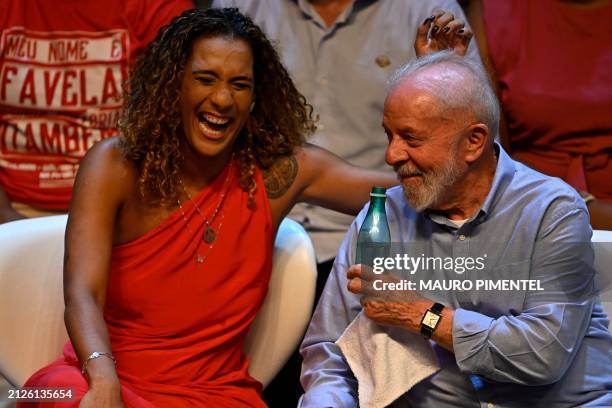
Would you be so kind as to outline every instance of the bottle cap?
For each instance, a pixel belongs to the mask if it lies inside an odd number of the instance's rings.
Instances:
[[[386,188],[382,187],[372,187],[372,189],[370,195],[370,196],[377,197],[381,197],[385,198],[386,196]]]

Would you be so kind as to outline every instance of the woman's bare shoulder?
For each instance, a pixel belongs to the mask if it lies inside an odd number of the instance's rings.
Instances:
[[[108,179],[112,180],[116,183],[123,182],[130,182],[137,179],[137,170],[134,164],[127,158],[121,137],[117,136],[98,141],[87,153],[80,165],[80,172],[87,173],[88,176],[97,179]]]
[[[113,137],[97,142],[87,153],[80,164],[73,192],[73,208],[78,204],[116,206],[120,205],[132,196],[138,184],[138,172],[134,164],[127,159],[120,137]]]

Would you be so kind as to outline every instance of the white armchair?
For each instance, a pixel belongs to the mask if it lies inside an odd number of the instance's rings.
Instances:
[[[63,319],[63,293],[62,280],[64,241],[64,234],[67,216],[55,216],[17,221],[0,225],[0,343],[0,371],[14,386],[21,386],[33,372],[57,358],[67,337]],[[267,297],[247,337],[245,350],[251,361],[250,374],[266,386],[281,368],[299,342],[309,322],[314,299],[316,280],[316,264],[313,247],[308,236],[301,226],[293,221],[285,219],[279,228],[275,243],[272,274]]]

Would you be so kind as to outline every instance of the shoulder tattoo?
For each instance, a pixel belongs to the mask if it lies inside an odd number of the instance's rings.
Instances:
[[[285,194],[293,183],[297,175],[298,169],[298,164],[297,159],[293,156],[279,158],[269,169],[268,169],[263,172],[263,178],[266,191],[268,198],[273,199],[279,198]]]

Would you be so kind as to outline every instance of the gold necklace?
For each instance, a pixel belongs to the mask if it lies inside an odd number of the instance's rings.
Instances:
[[[204,221],[206,227],[201,237],[201,241],[196,242],[196,254],[195,259],[196,263],[204,263],[209,254],[216,239],[221,230],[223,224],[225,212],[222,212],[220,221],[216,232],[212,225],[221,208],[229,189],[228,183],[233,169],[230,168],[224,182],[224,189],[212,215],[208,220],[206,218],[198,206],[192,198],[191,194],[187,191],[181,177],[179,177],[179,182],[184,192],[195,208],[197,212]],[[194,234],[190,227],[181,201],[177,197],[177,202],[179,206],[185,225],[192,236]],[[201,255],[199,250],[202,241],[209,245],[205,254]]]

